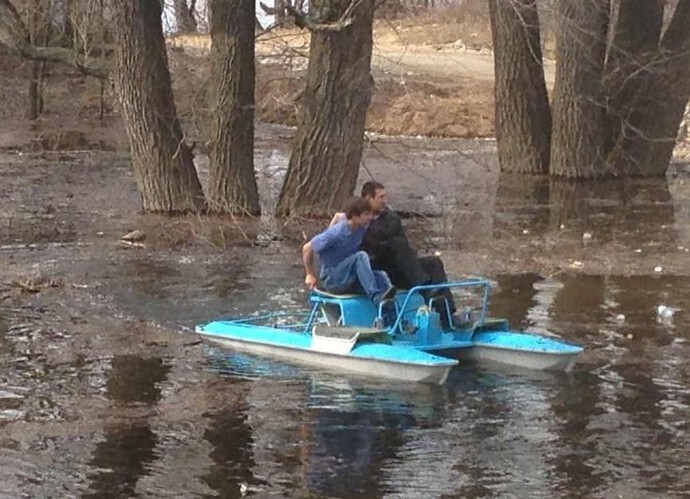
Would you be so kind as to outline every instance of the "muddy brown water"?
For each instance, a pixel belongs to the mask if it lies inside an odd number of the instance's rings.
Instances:
[[[598,187],[560,185],[498,175],[491,142],[471,142],[377,139],[369,146],[360,180],[373,175],[388,183],[392,205],[414,215],[406,224],[422,251],[440,251],[451,276],[484,275],[493,281],[492,312],[517,326],[584,344],[586,351],[572,374],[553,374],[460,366],[444,386],[402,385],[310,369],[236,353],[200,341],[191,332],[193,325],[219,317],[246,314],[262,309],[299,309],[306,303],[297,246],[280,240],[279,226],[268,221],[255,245],[222,249],[200,243],[168,249],[148,240],[144,249],[119,249],[117,238],[149,220],[135,212],[137,195],[125,158],[112,152],[0,156],[0,265],[0,480],[3,496],[14,497],[680,497],[690,493],[689,390],[690,285],[690,189],[682,170],[663,181],[612,182]],[[257,154],[265,203],[275,193],[287,157],[289,130],[268,127],[260,132]],[[13,282],[31,280],[38,292],[22,294]],[[674,314],[658,313],[658,305],[674,308]]]

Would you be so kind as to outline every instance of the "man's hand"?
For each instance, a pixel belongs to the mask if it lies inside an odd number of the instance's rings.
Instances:
[[[317,279],[315,275],[311,274],[307,274],[305,278],[305,284],[307,288],[311,290],[315,288],[317,283]]]
[[[341,221],[346,219],[346,217],[345,213],[341,212],[336,212],[338,213],[335,213],[329,225],[329,227],[330,227],[336,224]]]

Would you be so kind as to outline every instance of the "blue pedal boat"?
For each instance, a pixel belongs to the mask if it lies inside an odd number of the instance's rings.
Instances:
[[[507,320],[487,318],[491,284],[485,279],[468,279],[438,285],[419,286],[399,293],[392,299],[375,306],[367,297],[356,295],[337,295],[317,290],[310,294],[311,310],[297,313],[284,312],[238,319],[214,321],[196,328],[196,332],[215,342],[237,350],[310,365],[396,380],[442,384],[459,360],[496,363],[541,370],[570,371],[583,348],[554,338],[510,330]],[[453,293],[473,291],[476,304],[463,309],[464,323],[442,328],[441,314],[446,314],[447,324],[452,323],[447,301],[439,293],[427,301],[422,297],[442,288],[450,288]]]

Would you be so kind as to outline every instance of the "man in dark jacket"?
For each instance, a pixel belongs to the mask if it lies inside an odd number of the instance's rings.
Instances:
[[[369,254],[372,268],[386,272],[393,285],[399,289],[409,289],[417,285],[439,284],[447,282],[447,276],[441,259],[436,256],[417,257],[405,234],[400,217],[387,206],[387,195],[383,185],[375,181],[367,181],[362,187],[361,196],[369,202],[374,216],[367,229],[360,248]],[[434,297],[447,299],[451,314],[455,315],[456,309],[452,294],[448,287],[423,293],[427,300]],[[448,321],[443,300],[435,300],[444,327],[448,327]],[[455,326],[460,324],[459,318],[453,315],[452,319]],[[331,224],[343,217],[341,214],[336,214]]]

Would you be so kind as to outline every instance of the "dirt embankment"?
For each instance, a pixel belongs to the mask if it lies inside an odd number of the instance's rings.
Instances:
[[[375,89],[367,123],[368,131],[392,135],[451,137],[485,137],[493,135],[493,68],[488,26],[471,19],[437,24],[433,19],[420,18],[397,22],[381,22],[376,26],[373,65]],[[0,100],[6,104],[0,111],[0,148],[65,150],[78,149],[106,149],[127,150],[127,145],[111,89],[106,84],[102,100],[100,83],[71,70],[50,65],[45,82],[45,113],[37,120],[30,122],[25,118],[30,63],[0,52]],[[257,119],[263,122],[295,125],[298,101],[308,60],[308,33],[293,29],[272,31],[259,37],[257,47]],[[208,114],[207,89],[209,37],[199,36],[170,38],[169,56],[179,114],[185,126],[188,138],[203,142]]]
[[[494,136],[493,58],[488,18],[483,9],[473,12],[469,7],[448,8],[447,15],[420,16],[402,20],[376,22],[374,35],[373,68],[375,88],[366,126],[369,131],[390,135],[475,138]],[[0,100],[5,104],[0,110],[0,149],[61,150],[87,149],[128,150],[128,145],[111,89],[90,78],[61,67],[49,66],[45,86],[45,113],[32,123],[25,118],[30,63],[2,53],[0,48]],[[257,38],[256,118],[262,122],[295,125],[300,96],[308,60],[309,34],[303,30],[284,29],[267,32]],[[187,139],[203,144],[206,138],[209,108],[206,92],[209,74],[208,54],[211,40],[206,35],[169,38],[169,56],[178,113],[183,122]],[[546,33],[544,46],[546,80],[552,85],[555,70],[553,37]],[[679,159],[690,160],[690,142],[686,117],[685,134],[676,152]]]

